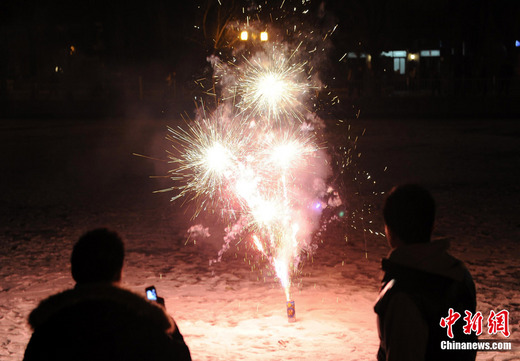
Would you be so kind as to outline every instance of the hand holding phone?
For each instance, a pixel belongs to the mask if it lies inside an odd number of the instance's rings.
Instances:
[[[157,301],[157,292],[155,287],[154,286],[150,286],[145,289],[146,293],[146,295],[147,299],[153,301]]]
[[[157,293],[155,286],[150,286],[145,289],[147,299],[151,301],[157,302],[159,304],[164,307],[165,307],[164,298],[158,296]]]

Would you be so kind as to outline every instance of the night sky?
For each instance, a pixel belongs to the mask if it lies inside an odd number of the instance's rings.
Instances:
[[[440,50],[440,61],[420,61],[417,78],[432,79],[437,74],[447,82],[442,95],[452,96],[514,92],[520,69],[520,52],[514,43],[520,36],[520,2],[515,0],[479,1],[419,1],[391,0],[307,1],[302,6],[302,1],[201,0],[193,1],[93,1],[3,1],[0,12],[0,100],[7,116],[30,116],[66,114],[99,115],[124,115],[136,100],[164,102],[157,94],[166,94],[165,87],[175,88],[173,92],[176,103],[191,104],[201,90],[197,79],[211,78],[212,70],[206,58],[214,53],[225,62],[233,59],[238,39],[238,30],[249,21],[262,24],[272,32],[289,33],[293,23],[312,34],[320,41],[327,35],[322,59],[314,64],[324,82],[333,89],[345,89],[355,70],[362,66],[363,72],[357,79],[368,84],[372,94],[364,91],[363,95],[385,96],[382,81],[398,82],[394,87],[401,87],[414,63],[400,79],[389,79],[392,68],[392,59],[383,60],[378,54],[393,50],[404,50],[412,54],[431,49]],[[345,58],[346,54],[372,54],[371,66],[362,58],[355,60]],[[153,104],[154,112],[162,114],[167,106]],[[280,42],[294,41],[298,38],[287,34]],[[505,109],[503,113],[513,113],[500,104],[495,107]],[[458,86],[462,82],[471,89]]]
[[[245,14],[269,19],[280,14],[279,1],[264,2],[260,1],[223,1],[221,6],[216,0],[198,1],[92,1],[4,1],[0,12],[1,30],[2,74],[4,80],[14,76],[33,77],[41,73],[40,69],[49,57],[59,58],[60,53],[70,51],[70,46],[86,57],[99,59],[104,65],[119,66],[140,66],[152,64],[187,65],[186,57],[214,52],[214,35],[219,16],[245,21]],[[514,40],[520,36],[518,19],[520,15],[518,1],[512,0],[484,1],[452,1],[444,0],[412,2],[403,0],[337,1],[314,1],[302,7],[301,2],[286,0],[283,10],[289,12],[293,7],[310,9],[306,19],[323,27],[340,24],[333,38],[337,54],[349,51],[360,51],[371,53],[402,48],[412,51],[421,48],[444,47],[458,47],[463,42],[473,57],[486,59],[486,54],[514,50]],[[34,59],[17,70],[12,63],[27,57]],[[258,5],[263,5],[262,11],[258,11]]]

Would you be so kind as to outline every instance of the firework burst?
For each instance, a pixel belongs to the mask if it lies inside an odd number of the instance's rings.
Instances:
[[[202,118],[196,121],[186,122],[187,129],[180,127],[174,128],[168,127],[167,139],[172,142],[172,149],[167,152],[172,169],[168,172],[170,177],[177,185],[160,191],[177,191],[176,195],[172,197],[172,201],[182,197],[189,201],[195,201],[197,205],[196,216],[204,209],[220,207],[224,209],[229,209],[233,207],[228,203],[233,202],[228,185],[237,175],[237,169],[240,165],[240,160],[247,156],[244,153],[247,148],[248,140],[247,135],[238,132],[238,128],[218,112],[209,118]]]
[[[245,59],[244,65],[238,68],[237,83],[236,89],[239,100],[237,106],[246,120],[252,118],[261,119],[268,122],[291,122],[303,119],[304,109],[303,100],[309,96],[312,87],[308,81],[305,67],[306,63],[293,62],[281,55],[274,55],[277,49],[273,49],[272,56],[258,55],[251,59]]]

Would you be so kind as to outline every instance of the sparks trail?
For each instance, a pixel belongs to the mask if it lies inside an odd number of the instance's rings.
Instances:
[[[232,61],[223,61],[214,54],[207,59],[213,67],[212,85],[204,89],[205,94],[215,100],[213,110],[201,102],[196,119],[186,121],[186,127],[168,128],[167,138],[173,146],[167,153],[171,169],[168,174],[175,185],[164,190],[176,192],[171,201],[179,199],[196,203],[195,217],[205,211],[218,212],[227,225],[223,246],[216,261],[220,261],[223,253],[229,249],[231,242],[245,240],[263,258],[267,259],[284,289],[288,302],[293,278],[301,269],[301,255],[305,252],[311,255],[313,234],[319,227],[323,210],[341,206],[344,202],[329,183],[332,173],[330,157],[327,153],[323,135],[324,123],[316,114],[316,94],[319,90],[312,60],[324,46],[318,47],[334,30],[321,36],[313,31],[305,32],[302,23],[294,23],[268,39],[278,39],[253,49],[235,48]],[[282,4],[279,9],[285,14],[279,17],[271,16],[271,21],[287,22],[289,9]],[[283,40],[288,36],[293,36],[296,44]],[[247,26],[253,27],[251,19],[248,15]],[[303,1],[305,8],[311,1]],[[274,32],[274,24],[269,27]]]

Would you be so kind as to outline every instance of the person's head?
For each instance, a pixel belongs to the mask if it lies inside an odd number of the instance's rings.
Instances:
[[[120,282],[124,258],[124,245],[122,240],[118,234],[105,228],[100,228],[88,232],[83,235],[74,246],[71,257],[71,270],[73,278],[77,284],[81,284],[101,282]]]
[[[433,230],[435,215],[435,202],[432,196],[427,190],[420,186],[412,184],[408,184],[395,187],[391,190],[386,199],[383,209],[383,214],[385,225],[385,229],[390,245],[394,248],[402,244],[423,243],[429,242]]]

